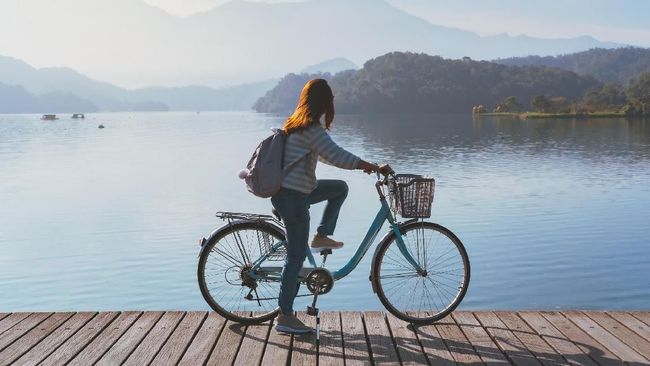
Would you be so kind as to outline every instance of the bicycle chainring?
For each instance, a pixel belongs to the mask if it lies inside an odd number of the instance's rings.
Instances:
[[[334,284],[334,280],[332,274],[327,269],[323,268],[316,268],[309,273],[306,279],[306,285],[309,291],[313,294],[319,293],[319,295],[326,294],[332,290]]]

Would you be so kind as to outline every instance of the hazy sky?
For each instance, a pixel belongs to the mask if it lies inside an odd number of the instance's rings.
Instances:
[[[582,35],[590,35],[601,40],[632,44],[650,47],[650,22],[647,17],[650,12],[650,0],[559,0],[539,1],[517,0],[386,0],[391,4],[410,13],[426,19],[435,24],[470,30],[483,35],[493,35],[503,33],[514,35],[524,34],[547,38],[564,38]],[[149,4],[157,6],[175,15],[186,16],[193,13],[208,10],[229,0],[144,0]],[[271,3],[288,2],[289,0],[247,0]]]
[[[448,38],[432,39],[433,34],[460,33],[428,26],[425,21],[401,14],[379,0],[317,0],[306,6],[263,6],[240,3],[227,5],[209,14],[191,15],[209,10],[234,0],[0,0],[0,55],[15,57],[35,67],[66,66],[96,79],[128,87],[159,85],[171,86],[193,84],[219,86],[258,81],[280,76],[335,57],[346,57],[361,66],[368,59],[390,51],[405,50],[440,54],[446,57],[461,57],[465,43],[447,43]],[[603,41],[650,47],[650,0],[390,0],[384,0],[405,12],[424,19],[433,24],[472,31],[484,36],[500,34],[525,35],[542,38],[570,38],[587,35]],[[308,52],[293,53],[298,37],[293,38],[297,22],[308,22],[315,28],[303,31],[300,35],[318,40],[331,37],[333,41],[326,48],[307,41]],[[565,51],[544,51],[542,46],[525,54],[515,53],[511,47],[489,57],[534,54],[556,54]],[[281,3],[301,0],[244,0],[250,2]],[[364,35],[370,30],[386,33],[374,38]],[[350,41],[350,35],[367,37]],[[294,14],[304,11],[300,20]]]

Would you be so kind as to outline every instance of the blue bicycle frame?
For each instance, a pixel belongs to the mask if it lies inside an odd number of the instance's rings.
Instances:
[[[400,231],[399,224],[396,222],[384,195],[377,184],[377,189],[379,193],[381,206],[365,236],[352,258],[340,269],[332,273],[334,279],[338,280],[346,276],[354,270],[360,262],[374,241],[386,220],[389,222],[392,231],[395,235],[397,246],[407,262],[418,272],[422,271],[421,267],[414,259],[407,249]],[[285,241],[281,241],[274,244],[270,253],[265,254],[254,262],[250,273],[252,278],[264,280],[280,280],[281,270],[277,270],[278,267],[271,267],[267,270],[261,266],[267,258],[280,248],[285,245]],[[317,268],[316,262],[311,250],[307,249],[307,259],[313,268]]]

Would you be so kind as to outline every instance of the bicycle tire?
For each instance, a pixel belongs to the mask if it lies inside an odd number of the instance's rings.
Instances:
[[[405,265],[405,259],[397,247],[395,234],[390,235],[381,243],[372,265],[372,278],[373,286],[380,301],[389,312],[400,319],[417,325],[430,324],[447,316],[460,304],[465,295],[469,285],[470,277],[470,263],[465,249],[460,239],[448,229],[435,223],[419,221],[406,224],[401,227],[401,232],[405,243],[413,255],[411,238],[414,234],[419,243],[419,238],[416,230],[423,229],[421,237],[424,237],[424,230],[438,234],[448,240],[447,246],[451,248],[446,253],[439,255],[439,259],[447,258],[450,253],[459,257],[462,268],[452,268],[456,271],[461,270],[462,274],[458,275],[450,273],[449,268],[442,268],[446,271],[435,271],[437,263],[430,263],[427,248],[434,251],[437,241],[430,245],[432,238],[422,244],[422,250],[417,246],[414,258],[427,272],[425,276],[418,274],[411,268],[413,275],[392,274],[387,269],[393,264],[401,270],[406,271],[410,265]],[[441,305],[438,310],[433,306],[421,306],[429,301],[428,305],[436,305],[436,299],[425,299],[427,278],[430,286],[437,286],[436,282],[431,279],[435,274],[437,280],[453,279],[459,275],[457,292],[449,302],[443,300],[441,295],[442,291],[449,291],[449,288],[435,288],[436,294],[440,301]],[[423,295],[420,299],[421,308],[413,309],[399,309],[404,306],[395,303],[406,298],[393,293],[394,291],[407,290],[417,292],[417,286],[407,286],[405,281],[419,278],[423,278],[421,291]],[[388,262],[387,253],[391,250],[391,255],[395,257],[394,250],[400,255],[392,264]],[[394,282],[400,281],[400,277],[405,280],[393,285]],[[388,273],[382,277],[382,270]],[[411,303],[407,301],[406,308]]]
[[[235,308],[226,305],[223,300],[225,293],[217,301],[214,296],[219,289],[210,286],[210,282],[206,279],[206,267],[211,256],[219,255],[215,250],[220,244],[227,245],[227,238],[239,233],[240,239],[242,233],[254,231],[257,233],[265,233],[277,240],[285,240],[285,235],[283,231],[276,226],[266,222],[239,221],[231,224],[217,231],[203,246],[200,252],[197,273],[199,287],[204,298],[211,308],[228,320],[248,325],[253,324],[258,324],[270,320],[276,317],[278,313],[277,300],[273,300],[276,306],[271,310],[255,311],[253,306],[249,309]],[[246,287],[240,283],[233,284],[228,282],[227,273],[224,271],[224,278],[226,283],[222,283],[223,288],[220,290],[233,290],[235,286],[240,289]],[[242,265],[250,264],[241,255],[241,260]],[[234,267],[233,259],[229,257],[229,260]],[[271,294],[277,296],[278,292]],[[275,282],[279,288],[279,282]],[[260,253],[249,253],[253,255]]]

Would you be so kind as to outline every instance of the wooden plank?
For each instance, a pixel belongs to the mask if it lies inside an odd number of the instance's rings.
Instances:
[[[645,312],[638,311],[634,311],[629,313],[647,325],[650,326],[650,312],[645,311]]]
[[[399,365],[399,359],[383,313],[381,312],[364,312],[363,317],[366,326],[368,341],[372,354],[373,363],[378,364],[395,365]]]
[[[566,358],[569,364],[573,365],[598,366],[595,362],[577,346],[572,341],[568,339],[538,312],[530,311],[520,312],[518,313],[524,321],[552,347]]]
[[[343,340],[341,330],[341,320],[339,312],[321,312],[321,323],[320,344],[318,350],[318,365],[321,366],[344,365]]]
[[[470,343],[476,351],[485,364],[489,366],[494,365],[500,365],[511,364],[492,339],[471,312],[463,311],[456,311],[451,314],[453,318],[461,329]]]
[[[113,345],[133,324],[142,314],[141,312],[123,312],[108,326],[104,329],[82,350],[70,361],[69,365],[74,366],[84,366],[94,364],[106,351],[110,349]]]
[[[56,329],[73,315],[73,313],[66,312],[64,313],[55,313],[34,327],[10,345],[0,352],[0,365],[7,365],[13,362],[20,357],[46,337]]]
[[[596,312],[592,311],[592,312],[581,313],[587,316],[599,325],[615,336],[625,344],[642,356],[647,360],[650,360],[650,343],[614,319],[603,312]]]
[[[224,327],[218,340],[214,348],[207,361],[206,366],[216,366],[231,365],[233,364],[239,350],[243,337],[246,332],[247,326],[245,325],[228,320]]]
[[[207,315],[207,312],[195,312],[187,312],[182,320],[155,357],[151,364],[154,365],[169,365],[176,364],[180,359],[191,342]]]
[[[528,350],[527,345],[523,344],[503,322],[499,319],[495,313],[491,312],[482,311],[474,313],[477,318],[494,340],[499,347],[515,365],[525,365],[527,366],[540,365],[540,363],[532,353]]]
[[[0,338],[0,351],[4,350],[5,348],[28,332],[50,316],[53,313],[31,313],[26,317],[20,321],[4,332]]]
[[[370,353],[368,349],[362,316],[360,312],[340,312],[345,363],[346,366],[350,366],[367,365],[371,364]]]
[[[439,335],[444,341],[454,360],[460,364],[482,364],[481,358],[472,347],[459,326],[452,317],[446,317],[435,324],[434,326]]]
[[[398,355],[402,365],[421,365],[427,363],[426,357],[423,352],[422,348],[417,338],[412,325],[397,318],[391,314],[386,314],[386,319],[388,323],[391,334],[397,350]]]
[[[214,312],[210,312],[207,317],[194,337],[191,343],[180,360],[179,365],[190,366],[199,365],[203,365],[212,350],[224,327],[226,320],[218,314]]]
[[[626,326],[627,327],[641,336],[646,340],[650,341],[650,327],[635,317],[628,313],[624,312],[607,312],[607,314]]]
[[[315,332],[310,334],[294,335],[293,338],[291,360],[291,364],[296,365],[317,365],[317,357],[316,336]],[[315,328],[316,324],[315,325],[316,318],[308,315],[304,312],[299,312],[295,315],[304,323]]]
[[[66,322],[31,349],[19,359],[15,361],[16,364],[24,366],[31,365],[36,365],[44,359],[51,353],[65,342],[69,338],[94,317],[98,313],[90,312],[83,312],[75,314],[66,321]]]
[[[125,361],[128,357],[155,325],[164,314],[161,312],[145,312],[117,341],[98,361],[95,365],[103,366],[118,365]]]
[[[272,322],[271,328],[264,353],[261,363],[262,366],[267,366],[286,365],[291,351],[292,336],[284,333],[278,332],[273,329],[275,322]]]
[[[137,366],[149,364],[153,359],[184,316],[184,312],[175,311],[173,312],[165,312],[134,351],[129,355],[123,365],[128,366]]]
[[[541,337],[533,330],[514,312],[494,312],[497,316],[507,327],[543,365],[549,366],[566,365],[567,361],[560,355]]]
[[[68,339],[42,362],[40,365],[42,366],[61,365],[65,364],[78,354],[85,346],[94,340],[96,336],[100,334],[120,313],[114,312],[101,312],[84,325],[81,329]]]
[[[447,348],[443,340],[434,325],[422,325],[415,327],[415,333],[425,355],[429,361],[429,364],[434,365],[441,365],[446,366],[457,365],[453,357]]]
[[[269,334],[271,323],[269,322],[257,325],[251,325],[247,327],[246,332],[243,338],[239,351],[235,360],[234,365],[259,365],[261,361]]]
[[[0,336],[2,336],[2,333],[9,329],[30,315],[30,313],[22,312],[20,313],[13,313],[6,317],[1,320],[0,321]]]
[[[628,362],[647,363],[647,360],[634,350],[603,328],[597,323],[582,313],[577,311],[568,311],[563,313],[567,318],[615,354],[624,361]]]
[[[620,359],[588,334],[578,327],[559,312],[550,312],[544,311],[539,313],[551,323],[554,327],[565,335],[569,339],[575,343],[584,353],[588,355],[601,366],[608,366],[621,365]]]

